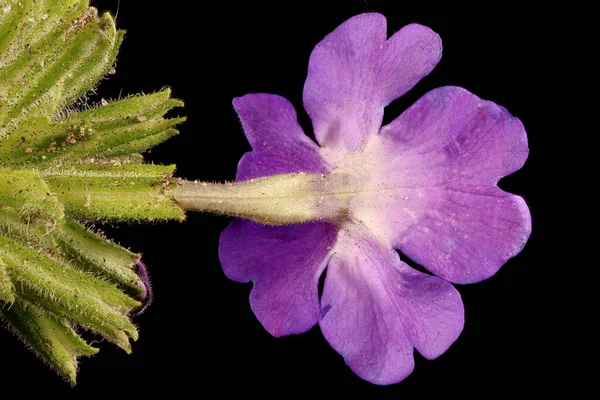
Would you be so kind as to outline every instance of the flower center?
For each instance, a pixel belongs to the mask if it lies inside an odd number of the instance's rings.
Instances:
[[[387,157],[382,150],[386,145],[379,137],[373,136],[364,146],[347,155],[333,171],[327,174],[295,173],[276,175],[229,183],[184,182],[167,194],[186,210],[211,212],[218,214],[244,218],[268,225],[288,225],[298,223],[321,221],[329,222],[339,226],[348,222],[357,222],[365,226],[382,241],[390,238],[390,226],[409,224],[417,217],[410,209],[408,200],[413,199],[416,193],[406,185],[406,175],[397,173],[403,169],[398,154]]]

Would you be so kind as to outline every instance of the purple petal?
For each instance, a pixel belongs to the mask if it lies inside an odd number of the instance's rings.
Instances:
[[[457,339],[464,325],[464,311],[460,295],[452,285],[438,278],[415,271],[400,260],[397,252],[383,244],[360,228],[354,226],[341,231],[332,256],[329,262],[321,304],[322,308],[320,324],[324,336],[334,349],[344,357],[345,361],[356,374],[367,381],[378,384],[392,384],[400,381],[410,374],[414,366],[413,346],[425,357],[431,359],[438,357]]]
[[[497,188],[486,189],[478,187],[453,185],[442,188],[429,188],[422,191],[424,198],[408,202],[407,207],[418,208],[415,222],[403,232],[397,232],[394,245],[406,255],[435,274],[451,282],[458,283],[474,283],[488,278],[496,273],[503,264],[522,250],[531,232],[531,219],[527,205],[522,198],[505,192]]]
[[[267,94],[250,94],[233,100],[233,105],[241,120],[244,131],[254,151],[245,154],[239,162],[236,180],[244,180],[264,176],[297,172],[306,172],[323,173],[328,172],[329,168],[319,153],[319,147],[305,135],[297,121],[297,116],[293,106],[283,97]]]
[[[463,88],[455,87],[443,87],[432,90],[420,99],[400,116],[381,130],[381,135],[389,141],[390,150],[394,152],[401,167],[411,171],[415,184],[441,184],[458,181],[486,185],[495,185],[500,178],[512,173],[521,168],[528,156],[527,136],[522,123],[503,108],[492,102],[483,100]]]
[[[321,41],[312,52],[309,63],[308,74],[303,93],[304,105],[312,120],[316,138],[323,148],[325,158],[334,165],[345,153],[358,148],[368,135],[377,133],[381,125],[384,107],[409,90],[424,76],[432,70],[441,57],[441,41],[438,35],[428,28],[414,24],[406,26],[395,34],[387,41],[386,20],[381,14],[362,14],[348,20]]]
[[[393,246],[440,277],[455,283],[473,283],[490,277],[509,259],[521,251],[531,233],[531,221],[528,207],[522,198],[502,191],[495,185],[500,178],[517,170],[524,164],[528,154],[526,133],[520,121],[492,102],[484,101],[461,88],[445,87],[430,92],[389,125],[382,129],[379,151],[373,151],[371,157],[386,161],[379,174],[386,177],[386,186],[398,189],[379,198],[379,221],[386,221],[388,239]],[[373,212],[373,204],[367,204],[369,214]]]
[[[152,302],[153,298],[153,293],[148,274],[147,269],[144,264],[139,260],[134,267],[134,272],[137,274],[144,292],[136,297],[143,304],[130,312],[132,316],[136,316],[141,315]]]
[[[336,231],[334,226],[322,223],[313,223],[280,227],[266,226],[235,218],[220,237],[219,254],[225,274],[234,281],[243,282],[253,281],[254,285],[250,297],[250,304],[255,314],[266,330],[276,337],[306,332],[317,323],[319,315],[318,280],[325,267],[328,254],[335,239]]]

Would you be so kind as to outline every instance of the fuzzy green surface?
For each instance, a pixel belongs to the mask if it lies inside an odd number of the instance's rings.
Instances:
[[[165,193],[177,186],[173,176],[175,166],[145,165],[140,153],[178,133],[175,128],[184,118],[164,118],[168,111],[183,104],[170,96],[170,89],[91,106],[79,100],[113,68],[123,33],[116,29],[113,17],[108,14],[101,15],[85,0],[0,0],[0,321],[44,361],[71,383],[75,383],[79,357],[93,355],[99,350],[88,345],[79,333],[86,329],[131,352],[130,340],[137,340],[138,333],[129,313],[142,304],[135,299],[146,290],[133,269],[141,257],[89,229],[94,221],[126,221],[183,220],[185,214]]]

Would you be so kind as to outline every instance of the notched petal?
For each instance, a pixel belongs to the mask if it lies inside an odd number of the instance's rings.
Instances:
[[[414,270],[400,260],[397,253],[380,242],[358,224],[348,224],[342,230],[333,251],[333,255],[329,263],[321,304],[322,308],[320,324],[324,336],[334,349],[344,357],[346,362],[357,375],[370,382],[383,385],[399,382],[411,373],[414,365],[413,346],[425,357],[430,359],[438,357],[456,340],[462,330],[464,322],[464,311],[460,295],[452,285],[442,279],[424,274]]]
[[[431,189],[427,191],[427,211],[422,212],[417,222],[398,236],[398,248],[407,256],[442,278],[455,283],[474,283],[491,277],[511,258],[518,254],[524,247],[531,233],[531,218],[528,207],[522,198],[505,192],[497,188],[484,189],[473,187],[454,186],[435,190]]]
[[[433,90],[426,94],[394,121],[382,129],[381,135],[386,141],[387,150],[395,155],[394,159],[397,163],[397,174],[410,170],[415,185],[438,185],[450,181],[454,182],[458,181],[486,185],[495,185],[500,178],[515,172],[523,166],[528,155],[527,135],[521,121],[513,116],[504,108],[490,101],[483,100],[463,88],[455,87],[441,87]]]
[[[304,172],[325,173],[329,168],[318,152],[318,146],[305,135],[297,121],[297,117],[294,107],[283,97],[267,94],[250,94],[233,100],[233,105],[239,116],[245,133],[254,151],[246,154],[239,164],[236,179],[245,180],[257,177],[304,171]]]
[[[305,108],[312,120],[316,138],[323,148],[324,157],[332,164],[336,164],[344,155],[360,146],[368,136],[378,132],[382,122],[384,107],[411,89],[419,80],[433,69],[441,57],[441,41],[438,35],[428,28],[415,24],[406,26],[386,41],[386,20],[381,14],[361,14],[346,21],[319,43],[311,54],[303,96]]]
[[[358,171],[370,171],[367,185],[361,183],[363,191],[352,199],[351,210],[355,218],[363,223],[378,237],[439,276],[454,283],[473,283],[490,277],[509,259],[519,253],[527,241],[531,231],[531,220],[528,208],[522,198],[502,191],[496,184],[500,178],[515,171],[523,165],[528,155],[527,139],[523,124],[503,108],[491,102],[482,100],[462,88],[446,87],[431,91],[390,124],[382,129],[380,135],[370,139],[363,152],[355,156],[343,167],[357,176]]]
[[[250,298],[251,307],[259,320],[268,332],[277,337],[292,334],[303,333],[315,325],[319,317],[318,280],[325,267],[328,254],[335,239],[335,229],[332,225],[321,223],[312,223],[279,227],[265,226],[235,218],[221,236],[219,247],[219,255],[225,274],[234,281],[254,283]]]

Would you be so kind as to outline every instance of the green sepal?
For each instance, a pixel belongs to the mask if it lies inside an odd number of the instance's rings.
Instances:
[[[37,48],[41,41],[49,36],[60,27],[66,27],[71,21],[83,14],[88,7],[87,1],[77,0],[46,0],[44,5],[42,0],[9,0],[3,2],[0,12],[0,64],[6,65],[23,53],[26,49]]]
[[[109,164],[101,165],[90,164],[88,165],[77,165],[49,170],[39,171],[43,178],[65,207],[65,211],[74,218],[89,220],[161,220],[170,219],[183,220],[185,216],[179,206],[164,194],[165,190],[174,187],[175,181],[171,178],[175,166],[164,166],[140,164],[113,165]]]
[[[90,231],[72,219],[64,219],[63,206],[37,172],[22,170],[0,170],[0,234],[24,245],[35,249],[77,269],[87,272],[118,285],[132,295],[138,295],[144,292],[138,277],[132,269],[141,257]],[[119,177],[138,177],[140,172],[151,175],[157,179],[164,176],[170,176],[173,167],[166,167],[147,165],[129,165],[120,167],[90,165],[77,167],[79,174],[96,175],[100,169],[105,172],[106,168],[121,170]],[[65,173],[64,169],[53,171],[57,174]],[[68,168],[72,173],[74,168]]]
[[[33,118],[23,122],[17,131],[0,143],[0,165],[35,165],[41,168],[62,165],[78,164],[86,161],[92,163],[97,159],[101,159],[133,156],[154,146],[178,133],[174,126],[183,122],[185,118],[164,119],[164,114],[171,109],[183,105],[180,101],[170,98],[170,90],[166,89],[154,94],[132,97],[85,110],[54,120],[44,117]]]
[[[6,265],[9,276],[14,285],[17,296],[33,303],[60,317],[66,318],[86,328],[103,336],[130,353],[129,338],[137,341],[137,330],[129,319],[128,313],[141,304],[107,282],[72,268],[51,258],[44,256],[5,237],[0,236],[0,254]]]
[[[0,256],[0,309],[7,306],[15,301],[14,289],[6,268],[6,265]]]
[[[52,253],[56,246],[52,233],[63,224],[64,216],[64,210],[62,205],[55,196],[51,194],[50,189],[40,176],[35,171],[3,169],[0,168],[0,234],[27,246]]]
[[[76,384],[76,376],[78,363],[77,358],[81,356],[89,356],[97,353],[98,349],[87,344],[77,333],[71,324],[63,318],[57,317],[32,303],[19,298],[11,306],[0,309],[0,316],[38,356],[72,384]]]
[[[118,285],[132,295],[138,295],[143,294],[145,290],[133,268],[140,259],[140,255],[131,252],[99,235],[94,233],[75,221],[69,221],[53,233],[59,245],[69,259],[73,267]]]
[[[0,0],[0,316],[41,358],[74,384],[78,357],[98,351],[85,343],[75,330],[86,329],[103,337],[130,352],[130,339],[137,340],[137,332],[129,314],[142,305],[135,298],[146,290],[133,268],[140,257],[86,228],[81,220],[133,220],[184,219],[183,211],[164,194],[176,186],[172,175],[174,167],[144,166],[141,153],[177,133],[175,126],[185,118],[166,119],[165,114],[183,102],[172,98],[169,90],[90,105],[86,96],[107,73],[111,74],[124,33],[116,30],[114,18],[107,14],[101,15],[85,0]]]
[[[94,86],[113,64],[122,36],[117,33],[113,18],[108,14],[98,17],[96,8],[88,7],[88,1],[80,1],[72,8],[67,10],[75,12],[66,18],[54,20],[53,29],[36,42],[22,48],[13,46],[13,50],[4,56],[9,62],[0,71],[0,137],[9,133],[23,121],[39,116],[50,116],[71,103]],[[17,2],[10,8],[21,11],[21,21],[12,37],[13,42],[27,42],[31,35],[25,27],[37,24],[29,15],[39,13],[43,7],[32,0],[23,2],[25,6],[20,8]],[[46,23],[39,14],[37,22]]]
[[[56,197],[52,195],[49,188],[35,171],[4,169],[0,168],[0,211],[13,211],[21,217],[28,220],[43,220],[49,224],[53,224],[62,219],[64,215],[62,206],[58,201]]]

